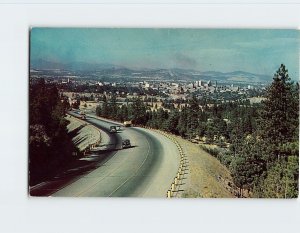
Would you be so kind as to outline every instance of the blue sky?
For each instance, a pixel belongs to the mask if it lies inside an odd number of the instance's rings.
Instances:
[[[297,30],[250,30],[228,29],[130,29],[62,28],[33,28],[31,32],[30,51],[32,60],[39,59],[63,63],[81,62],[115,64],[137,69],[146,68],[180,68],[193,69],[201,71],[216,71],[227,72],[239,70],[261,74],[273,75],[282,62],[289,68],[290,77],[297,80],[299,76],[299,42],[300,34]]]

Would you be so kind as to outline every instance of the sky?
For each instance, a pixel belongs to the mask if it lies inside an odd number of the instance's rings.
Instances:
[[[260,74],[273,75],[281,63],[285,64],[292,79],[299,80],[299,47],[300,31],[295,30],[253,29],[155,29],[87,28],[32,28],[30,36],[30,60],[42,59],[48,61],[62,63],[84,62],[95,64],[113,64],[135,69],[177,68],[192,69],[202,71],[214,71],[229,72],[238,70]]]

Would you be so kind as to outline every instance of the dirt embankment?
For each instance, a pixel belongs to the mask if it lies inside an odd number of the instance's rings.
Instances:
[[[179,137],[175,137],[180,144],[188,157],[189,165],[189,174],[187,178],[182,197],[192,197],[215,198],[230,198],[235,197],[233,188],[230,186],[233,186],[232,178],[228,169],[223,165],[215,158],[206,152],[201,149],[198,144],[192,143]]]
[[[68,132],[71,136],[73,141],[77,148],[81,151],[83,151],[88,148],[91,144],[94,144],[101,141],[101,134],[100,130],[90,124],[87,123],[76,118],[71,116],[67,116],[66,120],[70,121],[70,122],[67,127]]]

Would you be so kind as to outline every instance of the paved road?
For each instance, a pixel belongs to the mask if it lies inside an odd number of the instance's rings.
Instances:
[[[106,160],[101,160],[93,170],[81,176],[73,182],[58,191],[53,193],[52,196],[68,196],[107,197],[165,197],[168,190],[176,174],[179,164],[179,155],[175,144],[161,134],[146,129],[135,127],[126,128],[118,133],[108,133],[109,126],[114,125],[113,123],[98,119],[89,115],[86,120],[89,123],[93,124],[106,132],[108,136],[106,148]],[[130,139],[133,147],[121,150],[121,145],[122,139]],[[88,158],[98,160],[96,154]]]

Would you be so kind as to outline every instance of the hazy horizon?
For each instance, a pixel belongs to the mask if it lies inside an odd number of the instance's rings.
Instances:
[[[40,59],[51,62],[64,64],[80,62],[91,64],[108,64],[125,67],[131,69],[189,69],[202,72],[211,71],[227,72],[241,71],[265,75],[273,75],[281,63],[285,64],[292,79],[299,80],[299,31],[295,30],[253,29],[131,29],[109,28],[104,29],[90,28],[32,28],[30,36],[30,62]]]

